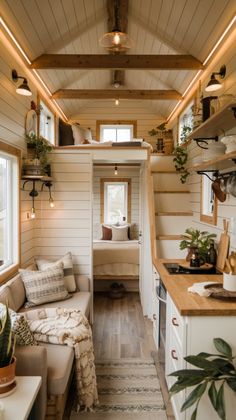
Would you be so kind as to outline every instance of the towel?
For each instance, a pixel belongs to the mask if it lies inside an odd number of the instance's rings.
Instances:
[[[209,297],[211,295],[211,291],[205,288],[206,285],[215,284],[215,282],[202,282],[200,283],[195,283],[191,286],[188,288],[188,292],[195,293],[201,296],[205,297]]]

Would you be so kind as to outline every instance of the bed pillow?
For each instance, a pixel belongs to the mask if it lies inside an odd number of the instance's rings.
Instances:
[[[118,227],[112,226],[112,241],[127,241],[129,240],[128,235],[128,226],[124,226]]]
[[[112,228],[104,225],[102,225],[102,240],[111,240],[112,238]]]
[[[68,292],[75,292],[76,290],[76,285],[74,273],[73,268],[73,263],[72,256],[71,252],[69,252],[64,256],[56,261],[51,261],[46,259],[36,258],[35,257],[35,262],[37,266],[38,270],[43,271],[49,268],[52,268],[58,266],[58,263],[63,263],[64,279],[65,286]]]
[[[45,303],[63,300],[68,298],[69,296],[64,283],[64,278],[63,265],[61,262],[57,267],[49,268],[44,271],[34,271],[19,269],[20,274],[25,288],[27,301],[25,305],[26,308],[43,304]]]
[[[74,144],[76,145],[80,144],[84,144],[85,139],[86,140],[90,143],[92,141],[92,137],[91,130],[88,128],[84,128],[77,124],[73,124],[72,126],[72,130],[74,139]]]

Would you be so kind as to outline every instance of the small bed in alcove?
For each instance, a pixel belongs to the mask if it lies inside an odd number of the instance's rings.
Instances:
[[[105,240],[93,240],[93,271],[95,280],[111,280],[115,281],[124,280],[137,280],[139,276],[139,245],[138,240],[119,241]]]

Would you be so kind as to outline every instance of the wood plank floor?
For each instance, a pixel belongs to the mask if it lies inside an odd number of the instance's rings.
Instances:
[[[127,292],[125,296],[121,299],[114,300],[110,299],[107,293],[95,293],[94,302],[94,313],[93,336],[95,359],[134,358],[151,358],[151,351],[156,350],[152,335],[152,322],[143,317],[140,301],[139,294],[134,292]]]

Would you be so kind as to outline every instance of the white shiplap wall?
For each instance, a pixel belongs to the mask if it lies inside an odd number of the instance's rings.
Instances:
[[[66,252],[71,251],[73,255],[75,271],[76,274],[86,274],[91,278],[92,274],[91,270],[92,248],[92,157],[90,153],[74,150],[56,150],[51,154],[50,159],[52,166],[53,182],[52,193],[55,203],[55,207],[51,209],[48,202],[49,197],[47,187],[41,195],[40,209],[41,217],[36,221],[35,238],[36,254],[45,257],[49,257],[53,259],[63,256]]]
[[[101,178],[114,178],[115,181],[117,177],[120,178],[131,178],[131,222],[138,226],[136,230],[138,231],[139,219],[139,168],[134,167],[132,168],[118,167],[118,174],[116,177],[114,174],[114,167],[109,168],[99,167],[94,166],[93,181],[93,225],[94,239],[101,239],[100,206],[100,182]]]
[[[25,118],[27,113],[30,108],[30,102],[32,99],[36,101],[36,91],[31,84],[30,86],[34,96],[31,97],[26,97],[16,94],[16,85],[11,78],[11,71],[15,68],[19,73],[24,75],[24,71],[7,50],[2,42],[0,42],[0,125],[0,141],[10,144],[22,150],[23,154],[25,150],[24,131],[25,133]],[[29,197],[29,191],[21,193],[21,264],[24,266],[30,263],[34,255],[34,221],[27,217],[31,207],[31,203]],[[26,187],[30,191],[30,185]]]

